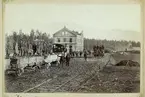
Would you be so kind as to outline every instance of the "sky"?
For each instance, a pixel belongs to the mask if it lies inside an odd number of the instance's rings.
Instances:
[[[4,20],[5,22],[4,27],[5,33],[13,34],[12,33],[13,31],[17,31],[17,33],[20,29],[25,33],[29,34],[31,30],[32,29],[37,30],[37,29],[43,32],[49,33],[51,35],[66,26],[68,29],[73,30],[80,32],[83,31],[84,37],[89,38],[101,39],[116,40],[129,40],[140,41],[141,39],[141,20],[140,5],[138,4],[126,4],[122,5],[116,4],[113,5],[109,4],[79,4],[7,4],[5,7]]]

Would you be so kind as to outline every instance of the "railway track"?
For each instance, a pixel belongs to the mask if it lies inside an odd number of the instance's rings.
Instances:
[[[24,91],[23,91],[24,93],[31,92],[48,92],[52,93],[57,92],[69,92],[78,91],[82,88],[80,87],[85,84],[90,80],[97,76],[100,81],[99,76],[99,74],[100,64],[95,65],[93,64],[89,65],[91,64],[88,65],[84,64],[83,66],[78,69],[79,68],[74,69],[77,71],[73,71],[78,73],[76,74],[75,75],[70,77],[70,76],[65,78],[67,80],[61,80],[64,79],[63,77],[62,79],[58,76],[57,76],[51,79],[45,80],[41,83],[35,86]],[[88,79],[86,80],[85,81],[84,83],[84,78],[85,79]],[[105,66],[107,64],[106,62]]]
[[[87,76],[86,79],[88,80],[83,80],[82,82],[80,81],[79,83],[82,83],[77,86],[75,87],[77,88],[71,89],[70,88],[70,92],[76,92],[80,90],[81,88],[81,86],[85,85],[85,84],[94,78],[97,77],[101,83],[101,80],[99,74],[99,67],[98,70],[93,70],[93,73]],[[69,87],[70,84],[66,84],[72,81],[78,81],[73,79],[77,79],[75,78],[79,77],[82,75],[78,75],[76,76],[70,80],[69,80],[65,83],[60,86],[61,87],[56,88],[53,92],[55,92],[60,89],[61,92],[61,88]],[[84,75],[88,75],[86,74],[88,73],[84,74]],[[99,63],[99,65],[100,65],[100,64]]]

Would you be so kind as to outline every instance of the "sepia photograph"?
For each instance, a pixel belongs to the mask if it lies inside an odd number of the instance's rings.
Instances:
[[[139,4],[64,4],[51,3],[49,4],[5,4],[4,15],[4,34],[5,38],[4,67],[4,91],[7,93],[140,93],[140,69],[141,61],[140,63],[141,43],[142,32],[141,27],[141,9]]]

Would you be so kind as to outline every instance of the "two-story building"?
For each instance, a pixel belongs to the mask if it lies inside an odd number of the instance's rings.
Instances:
[[[83,32],[80,33],[76,31],[72,31],[67,28],[64,26],[64,28],[60,29],[60,30],[53,34],[53,43],[60,44],[64,45],[67,49],[67,51],[71,51],[69,50],[76,51],[83,51],[84,47],[84,41]]]

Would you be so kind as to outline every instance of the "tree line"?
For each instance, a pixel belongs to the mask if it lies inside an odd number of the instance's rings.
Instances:
[[[104,45],[106,49],[107,48],[108,48],[112,50],[116,50],[118,48],[123,48],[128,47],[129,43],[130,45],[131,43],[132,47],[140,47],[140,42],[131,41],[121,40],[122,41],[114,40],[105,40],[107,39],[102,40],[96,39],[92,39],[84,38],[84,47],[87,49],[91,49],[95,46],[93,45]]]
[[[43,51],[43,52],[48,53],[49,53],[51,49],[50,46],[53,42],[52,39],[48,33],[37,30],[32,29],[29,34],[24,33],[22,30],[17,31],[19,32],[14,31],[12,35],[7,35],[7,33],[5,39],[6,39],[5,43],[6,42],[5,48],[6,52],[6,56],[8,56],[11,52],[12,50],[12,52],[16,51],[16,45],[19,47],[17,47],[19,51],[23,50],[24,55],[28,53],[30,49],[33,49],[33,45],[35,44],[34,40],[38,39],[39,40],[44,40],[39,44],[37,45],[41,45],[41,48],[39,49],[39,53]],[[123,40],[122,41],[112,40],[105,40],[107,39],[102,40],[96,39],[92,39],[84,38],[84,49],[91,50],[93,50],[93,47],[97,45],[104,45],[105,48],[110,48],[108,49],[114,50],[127,47],[129,43],[131,43],[133,47],[140,47],[140,42],[131,41],[127,41]]]
[[[44,51],[50,51],[50,49],[49,45],[52,44],[52,38],[50,38],[50,34],[48,34],[45,32],[40,32],[42,31],[32,29],[30,32],[30,34],[27,34],[25,33],[21,30],[19,30],[19,32],[14,31],[12,34],[13,35],[7,35],[7,33],[5,38],[6,40],[6,44],[5,46],[6,50],[5,48],[6,52],[6,56],[8,56],[11,52],[15,52],[16,51],[16,47],[19,51],[23,50],[21,51],[25,54],[24,55],[27,53],[28,55],[29,50],[32,49],[33,49],[33,45],[37,44],[35,42],[36,39],[40,40],[44,40],[39,44],[38,42],[39,46],[41,43],[42,48],[41,46],[42,49],[40,50],[44,50],[43,48],[47,49]],[[17,44],[17,48],[16,46]]]

